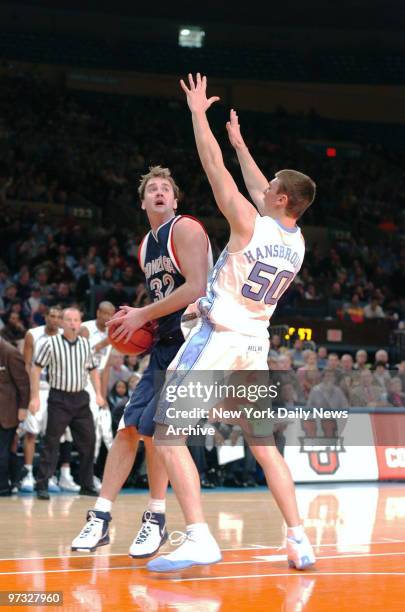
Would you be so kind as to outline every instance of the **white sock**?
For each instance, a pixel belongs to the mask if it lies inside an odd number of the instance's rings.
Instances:
[[[203,537],[210,533],[209,528],[207,523],[196,523],[192,524],[186,525],[186,532],[198,537]]]
[[[150,498],[147,507],[148,510],[152,512],[157,513],[164,514],[166,510],[166,501],[165,499],[161,500]]]
[[[65,478],[70,479],[71,475],[70,466],[62,466],[61,469],[61,476]]]
[[[33,469],[33,465],[31,465],[25,464],[24,467],[26,469],[28,473],[27,475],[30,474],[32,475]]]
[[[103,512],[111,512],[112,506],[112,501],[102,497],[98,497],[95,504],[94,509]]]
[[[289,527],[287,530],[287,537],[290,537],[298,541],[299,541],[303,538],[304,534],[304,530],[303,525],[298,525],[300,526],[293,527]]]

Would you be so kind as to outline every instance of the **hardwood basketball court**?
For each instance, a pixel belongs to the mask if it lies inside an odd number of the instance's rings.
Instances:
[[[272,499],[265,489],[207,491],[203,496],[207,518],[223,550],[223,561],[213,566],[190,568],[174,574],[151,574],[144,567],[146,562],[137,562],[127,555],[128,548],[137,530],[147,497],[144,493],[122,493],[114,506],[110,545],[99,549],[95,554],[70,552],[70,542],[84,524],[86,511],[94,500],[67,494],[55,494],[48,503],[29,495],[0,499],[2,526],[0,570],[0,591],[63,591],[63,608],[34,606],[37,610],[60,609],[68,611],[140,610],[150,612],[164,610],[207,612],[249,610],[295,612],[304,611],[371,610],[403,611],[405,605],[405,484],[361,484],[298,486],[298,499],[307,532],[314,546],[318,561],[314,570],[299,572],[288,569],[282,544],[284,537],[282,519]],[[184,529],[176,498],[170,492],[168,499],[169,530]]]

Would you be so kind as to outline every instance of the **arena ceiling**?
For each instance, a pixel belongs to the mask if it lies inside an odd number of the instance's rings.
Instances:
[[[231,3],[206,0],[202,3],[183,0],[164,1],[156,0],[152,3],[123,0],[13,0],[13,5],[25,5],[55,9],[59,8],[67,10],[93,11],[135,17],[186,20],[202,23],[207,22],[244,23],[284,27],[314,27],[360,29],[397,30],[405,29],[405,2],[401,0],[328,0],[277,0],[250,0],[237,7]],[[1,2],[1,4],[10,4],[10,2]]]

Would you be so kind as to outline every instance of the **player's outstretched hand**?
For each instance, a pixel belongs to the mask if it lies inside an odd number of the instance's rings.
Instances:
[[[197,73],[194,81],[192,74],[188,75],[189,86],[187,86],[183,80],[180,80],[180,84],[187,97],[187,102],[191,112],[193,113],[200,112],[206,112],[214,102],[221,100],[218,96],[213,96],[208,99],[206,94],[207,82],[207,77]]]
[[[245,144],[240,130],[240,126],[237,113],[234,109],[231,109],[230,114],[230,121],[226,122],[226,127],[231,145],[236,149],[243,147]]]

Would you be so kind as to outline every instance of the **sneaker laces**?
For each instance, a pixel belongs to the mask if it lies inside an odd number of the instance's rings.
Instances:
[[[98,519],[94,513],[90,511],[88,515],[88,520],[86,524],[82,530],[79,536],[79,538],[85,538],[97,524],[102,519]]]
[[[179,546],[181,545],[188,540],[193,541],[195,540],[191,537],[191,533],[179,531],[180,530],[175,530],[169,534],[169,541],[172,546]]]
[[[152,521],[153,514],[150,510],[146,510],[143,516],[143,520],[142,525],[137,535],[135,540],[135,544],[143,544],[147,539],[150,534],[152,529],[151,525],[157,523]]]

